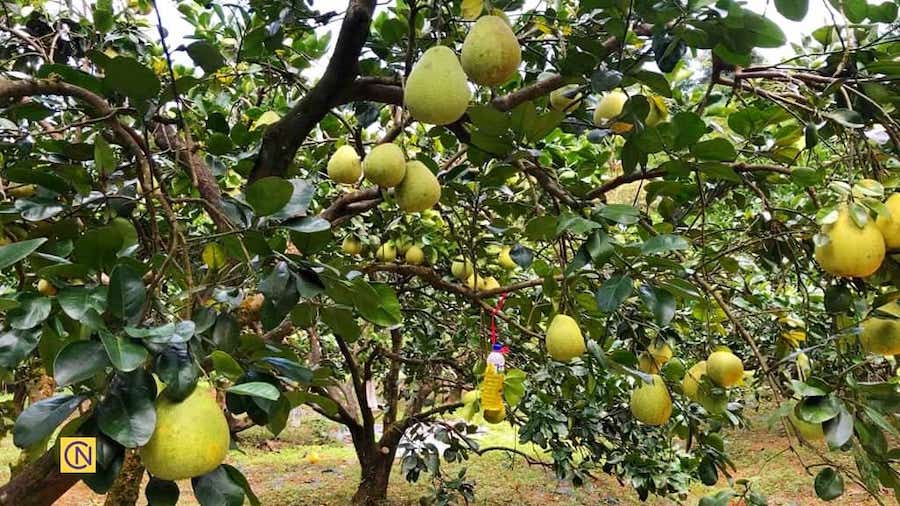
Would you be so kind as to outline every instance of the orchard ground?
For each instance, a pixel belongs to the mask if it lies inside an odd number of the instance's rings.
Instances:
[[[236,466],[246,475],[262,503],[267,506],[298,505],[349,505],[358,480],[358,465],[349,437],[343,438],[339,426],[306,409],[295,427],[289,427],[277,439],[264,429],[256,426],[240,435],[242,452],[231,451],[226,462]],[[547,505],[551,504],[628,505],[667,505],[676,503],[662,498],[653,498],[642,504],[632,489],[601,473],[597,480],[577,489],[556,479],[551,471],[538,466],[530,466],[521,458],[497,452],[473,457],[463,464],[442,464],[452,477],[463,466],[468,468],[467,476],[477,482],[475,504]],[[778,424],[770,430],[767,426],[770,408],[747,413],[752,425],[749,429],[726,431],[728,449],[738,468],[733,477],[751,480],[753,489],[768,495],[770,505],[877,505],[861,488],[848,483],[846,493],[837,500],[827,503],[816,498],[810,486],[813,477],[806,473],[789,448],[783,429]],[[399,469],[399,457],[390,481],[388,505],[417,505],[421,497],[429,494],[430,484],[426,475],[416,484],[407,483]],[[513,447],[538,457],[542,454],[538,448],[517,445],[515,431],[508,423],[481,426],[478,441],[483,446],[501,446]],[[103,496],[93,493],[80,482],[55,504],[62,506],[103,505]],[[0,480],[8,481],[9,465],[17,458],[18,452],[8,437],[0,446]],[[685,504],[696,504],[701,497],[728,485],[722,477],[715,487],[694,486]],[[179,483],[182,493],[179,505],[196,505],[189,481]],[[799,448],[803,461],[814,462],[813,453],[807,449]],[[841,462],[852,466],[851,456],[845,455]],[[142,496],[138,504],[147,504]]]

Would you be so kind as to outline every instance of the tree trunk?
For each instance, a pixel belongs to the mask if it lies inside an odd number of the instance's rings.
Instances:
[[[52,449],[38,459],[24,468],[12,479],[0,488],[0,506],[48,506],[52,504],[68,490],[77,483],[80,477],[75,474],[59,474],[59,464],[56,451]]]
[[[112,486],[108,492],[104,504],[106,506],[131,506],[135,505],[140,494],[141,485],[144,474],[144,468],[138,455],[133,450],[126,450],[124,460],[120,471]]]
[[[377,506],[383,504],[386,500],[390,475],[392,467],[394,451],[387,455],[377,454],[371,457],[365,457],[358,455],[359,462],[361,467],[361,475],[360,482],[352,500],[352,504],[358,506]]]

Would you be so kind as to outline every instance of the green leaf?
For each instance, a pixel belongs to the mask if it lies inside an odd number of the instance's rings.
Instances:
[[[642,284],[637,293],[654,315],[654,319],[657,325],[663,327],[669,324],[675,316],[676,306],[675,297],[665,289],[657,288],[646,284]]]
[[[151,476],[145,488],[144,492],[149,506],[176,506],[179,498],[180,492],[178,485],[174,482],[160,479]]]
[[[87,380],[92,378],[111,364],[102,344],[96,341],[78,340],[67,344],[61,349],[55,358],[53,368],[54,378],[59,386],[62,387]]]
[[[85,396],[58,395],[32,403],[18,417],[13,428],[13,443],[20,448],[27,448],[51,436],[58,426],[71,415],[85,399]]]
[[[248,481],[240,471],[236,468],[227,464],[222,464],[222,465],[232,482],[236,484],[242,488],[251,506],[260,506],[260,502],[257,496],[254,494]]]
[[[214,470],[207,474],[199,477],[195,477],[191,480],[193,487],[194,495],[201,506],[242,506],[244,502],[244,492],[242,486],[234,482],[223,466],[219,466]]]
[[[206,140],[206,151],[213,155],[224,155],[230,152],[234,147],[232,140],[227,134],[219,132],[213,132]]]
[[[827,421],[823,422],[822,426],[827,440],[830,445],[834,447],[841,447],[849,441],[853,434],[853,417],[844,406],[841,406],[840,412],[838,416]]]
[[[98,172],[103,175],[108,175],[115,171],[117,167],[116,155],[104,137],[99,133],[95,136],[94,143],[94,158],[95,166]]]
[[[331,229],[331,224],[329,221],[317,216],[306,216],[296,218],[283,222],[280,226],[288,229],[294,232],[306,234],[310,234],[325,231]]]
[[[118,56],[111,59],[106,59],[100,66],[104,67],[105,75],[103,81],[112,89],[125,95],[137,102],[142,102],[156,96],[160,90],[160,81],[152,70],[131,57],[123,56]]]
[[[545,216],[539,216],[528,221],[525,228],[525,235],[530,239],[538,241],[550,239],[554,237],[557,229],[557,216],[547,215]]]
[[[314,379],[314,374],[312,370],[294,361],[279,357],[266,357],[262,360],[268,363],[275,367],[279,374],[284,377],[293,381],[303,384],[310,384]]]
[[[691,112],[684,111],[677,114],[672,118],[672,124],[675,129],[674,149],[682,149],[693,145],[707,132],[707,127],[704,121],[698,116]]]
[[[700,142],[691,146],[691,151],[699,160],[728,161],[734,161],[737,157],[737,153],[733,145],[726,138],[716,138],[709,140]]]
[[[633,74],[634,79],[648,86],[652,91],[664,97],[671,98],[672,96],[672,92],[669,84],[665,76],[659,73],[646,70],[641,70]]]
[[[27,330],[17,329],[11,329],[0,333],[0,367],[10,370],[14,368],[32,352],[36,348],[41,337],[42,333],[40,328]]]
[[[516,244],[511,249],[509,253],[510,257],[516,264],[522,268],[527,268],[532,264],[534,257],[534,252],[529,248],[520,244]]]
[[[602,69],[594,72],[591,77],[591,84],[592,90],[596,93],[602,93],[617,88],[623,79],[622,73],[616,70],[608,69]]]
[[[892,23],[897,18],[898,12],[898,4],[889,0],[878,5],[872,4],[868,4],[868,16],[871,21],[883,23]]]
[[[5,269],[10,266],[15,264],[29,255],[39,248],[43,244],[48,240],[46,238],[30,239],[0,246],[0,270]]]
[[[75,244],[74,257],[80,263],[99,270],[111,268],[116,261],[118,252],[122,249],[123,239],[118,230],[113,226],[105,226],[87,230]]]
[[[126,448],[134,448],[145,445],[152,436],[156,423],[156,414],[154,406],[156,391],[155,381],[149,373],[141,368],[127,373],[118,373],[113,379],[107,395],[97,407],[97,423],[102,432]]]
[[[194,335],[196,330],[196,326],[195,322],[188,320],[175,323],[170,323],[157,327],[145,328],[125,327],[124,329],[127,334],[132,337],[145,339],[154,344],[182,343],[190,340]]]
[[[831,396],[812,396],[810,397],[805,397],[801,402],[797,404],[796,411],[798,418],[809,423],[821,423],[831,419],[838,415],[842,406],[841,402]]]
[[[638,222],[640,215],[640,211],[636,208],[630,205],[624,204],[608,204],[599,209],[598,214],[602,217],[614,222],[625,225],[630,225]]]
[[[859,112],[848,109],[835,109],[835,110],[824,113],[823,116],[834,121],[839,124],[847,128],[856,129],[865,127],[865,121]]]
[[[280,220],[285,219],[303,216],[306,214],[315,192],[315,187],[308,181],[296,178],[289,180],[293,187],[293,192],[288,203],[277,212],[270,216],[271,218]]]
[[[844,14],[851,23],[862,23],[868,15],[868,5],[866,0],[842,0]]]
[[[147,349],[142,346],[132,342],[125,337],[113,335],[112,333],[102,329],[99,333],[101,341],[112,364],[116,369],[126,372],[131,371],[138,368],[145,362],[149,355]]]
[[[323,322],[331,329],[333,333],[349,341],[353,341],[360,335],[361,331],[352,312],[345,308],[331,306],[320,309],[320,316]]]
[[[195,64],[201,67],[206,74],[211,74],[225,65],[225,60],[218,48],[212,44],[208,42],[200,40],[190,44],[185,48],[188,54]]]
[[[250,382],[235,385],[227,389],[227,391],[234,394],[252,396],[274,401],[278,400],[280,396],[279,390],[275,386],[265,382]]]
[[[103,33],[109,32],[114,27],[114,15],[111,9],[98,7],[94,7],[93,18],[94,27],[98,32]]]
[[[631,278],[625,275],[615,275],[603,283],[596,293],[596,300],[598,309],[602,312],[611,312],[618,308],[632,293],[633,286],[633,282]]]
[[[507,133],[511,127],[510,115],[491,106],[483,105],[478,105],[468,109],[467,114],[479,131],[487,135],[496,136],[501,136]]]
[[[641,247],[641,252],[646,255],[655,254],[677,250],[684,250],[689,248],[689,243],[683,236],[672,234],[660,234],[645,241]]]
[[[146,288],[140,275],[133,269],[126,265],[118,265],[112,272],[109,283],[108,294],[108,309],[110,313],[132,324],[139,322],[142,315],[142,309],[146,301]]]
[[[765,48],[778,48],[784,45],[787,41],[785,34],[775,22],[761,15],[745,9],[741,9],[741,15],[743,23],[743,27],[739,28],[740,36],[745,38],[747,42],[752,44],[756,47]]]
[[[178,403],[185,399],[194,391],[201,372],[199,366],[194,359],[186,343],[173,343],[166,347],[157,357],[155,370],[166,386],[162,393],[167,398]]]
[[[219,350],[214,350],[210,355],[215,371],[229,379],[234,381],[244,374],[243,368],[226,352]]]
[[[15,329],[28,329],[33,328],[41,324],[49,317],[52,307],[51,299],[33,294],[23,294],[18,301],[20,305],[7,313],[6,318],[9,326]]]
[[[807,15],[809,4],[809,0],[775,0],[775,6],[778,12],[784,17],[793,21],[800,21]]]
[[[817,496],[821,499],[826,501],[830,501],[839,497],[844,493],[844,484],[843,479],[840,473],[831,467],[825,467],[816,476],[814,482],[814,488]]]
[[[246,197],[247,201],[253,208],[255,213],[259,216],[266,216],[274,214],[283,208],[290,200],[293,194],[294,187],[288,180],[278,177],[273,176],[260,179],[252,183],[246,190]]]

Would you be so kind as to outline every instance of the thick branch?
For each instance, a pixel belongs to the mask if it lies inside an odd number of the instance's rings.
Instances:
[[[254,168],[249,177],[250,182],[269,176],[283,176],[300,146],[312,130],[353,84],[359,72],[358,59],[368,36],[373,13],[376,4],[375,0],[350,0],[333,54],[321,79],[281,120],[267,129]]]

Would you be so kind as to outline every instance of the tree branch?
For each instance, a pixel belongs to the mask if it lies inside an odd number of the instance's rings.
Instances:
[[[268,176],[283,176],[300,146],[312,130],[338,102],[338,98],[344,96],[347,90],[353,87],[355,79],[359,72],[358,58],[368,37],[376,0],[350,0],[343,21],[334,52],[321,79],[282,119],[268,128],[264,135],[262,144],[253,169],[249,177],[249,182]]]

